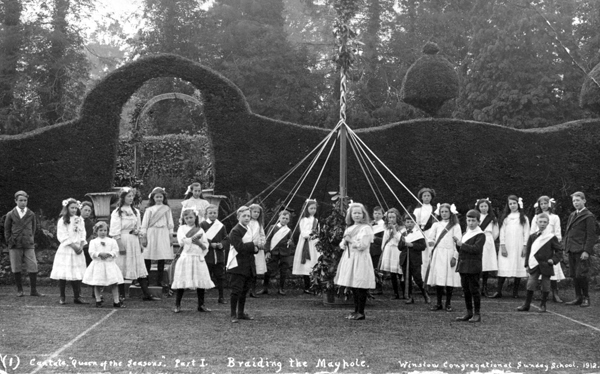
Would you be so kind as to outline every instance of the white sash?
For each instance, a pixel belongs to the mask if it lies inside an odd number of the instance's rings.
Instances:
[[[412,243],[416,241],[424,238],[424,237],[421,231],[417,229],[413,229],[413,231],[405,237],[405,242]]]
[[[531,247],[531,251],[529,255],[529,262],[528,260],[529,269],[532,269],[538,266],[539,264],[535,257],[535,255],[543,245],[544,245],[555,235],[548,229],[543,231],[541,235],[536,238]]]
[[[223,226],[223,225],[219,220],[215,220],[210,228],[206,232],[207,239],[210,241],[218,234]]]
[[[376,234],[377,234],[384,231],[385,229],[385,224],[383,220],[378,220],[375,225],[372,225],[373,233]]]
[[[479,234],[479,233],[483,233],[483,232],[479,226],[477,226],[476,229],[472,230],[468,229],[467,230],[464,234],[461,241],[464,243],[466,242],[473,237]]]
[[[238,253],[236,249],[232,246],[229,251],[226,267],[227,270],[232,269],[238,266],[237,260],[236,257]],[[252,234],[252,232],[247,228],[246,227],[247,230],[245,234],[242,239],[243,244],[244,243],[248,243],[253,241]]]
[[[271,250],[277,246],[280,242],[290,231],[289,227],[287,226],[282,226],[273,236],[271,240],[270,246]]]

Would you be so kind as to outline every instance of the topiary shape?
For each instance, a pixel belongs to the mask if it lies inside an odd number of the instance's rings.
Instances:
[[[591,110],[593,112],[598,115],[600,115],[600,85],[599,87],[600,79],[600,62],[592,70],[586,78],[582,86],[579,100],[579,104],[582,108]]]
[[[459,92],[459,83],[458,76],[454,69],[453,65],[446,59],[438,54],[439,48],[436,43],[428,42],[423,48],[424,55],[415,62],[408,70],[403,80],[401,92],[401,97],[403,101],[424,111],[433,117],[447,100],[457,97]]]

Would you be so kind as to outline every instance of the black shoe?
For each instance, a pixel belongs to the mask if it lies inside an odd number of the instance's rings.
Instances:
[[[477,314],[474,314],[472,318],[468,320],[468,322],[473,323],[481,322],[481,317],[479,313],[475,313]]]
[[[40,293],[36,290],[30,292],[30,296],[39,297],[44,297],[45,295]]]
[[[74,300],[74,304],[89,304],[89,302],[87,302],[80,298],[75,298]]]
[[[445,309],[446,312],[450,312],[454,310],[453,309],[450,304],[446,304]]]
[[[431,299],[427,293],[425,293],[424,296],[424,300],[426,304],[430,304],[431,303]]]
[[[584,297],[581,304],[580,303],[580,307],[588,307],[590,306],[590,302],[589,297]]]
[[[24,295],[24,294],[23,290],[18,290],[16,296],[19,297],[23,297]]]
[[[350,319],[352,320],[365,320],[365,315],[360,313],[356,313],[353,318]]]
[[[180,306],[176,306],[173,310],[174,313],[179,313],[181,312],[181,308]]]
[[[63,305],[67,304],[66,299],[64,297],[60,297],[59,302],[60,305]]]
[[[259,294],[264,295],[268,295],[269,292],[267,287],[264,287],[259,293]]]
[[[160,301],[161,299],[156,297],[152,295],[147,295],[142,298],[143,301]]]
[[[563,300],[559,297],[558,292],[559,291],[552,291],[552,298],[553,302],[558,303],[563,303]]]
[[[400,299],[400,296],[397,294],[396,294],[389,299],[393,300],[397,300]]]
[[[582,305],[583,301],[583,299],[584,298],[580,297],[574,300],[569,302],[566,302],[563,304],[568,305]]]
[[[305,289],[303,292],[303,293],[308,294],[313,294],[313,292],[309,291],[311,290]]]
[[[492,298],[497,299],[502,298],[502,294],[501,292],[497,292],[493,294],[490,298]]]
[[[203,305],[199,305],[201,306],[198,306],[197,310],[199,311],[197,312],[211,312],[211,310],[207,308]]]
[[[454,320],[459,321],[469,321],[473,316],[473,314],[471,313],[467,313],[467,314],[461,317],[458,317]]]
[[[286,291],[284,289],[280,288],[278,291],[278,294],[284,296],[286,295]]]
[[[440,304],[438,304],[433,306],[429,309],[432,311],[436,311],[443,310],[443,306]]]
[[[523,312],[521,311],[529,311],[530,307],[530,305],[524,304],[523,305],[517,308],[517,311]]]
[[[121,300],[119,303],[113,303],[113,308],[125,308],[125,306]]]
[[[231,319],[231,323],[238,323],[239,321],[237,317],[238,316],[232,316]]]
[[[408,298],[405,302],[405,304],[414,304],[415,302],[413,297]]]
[[[540,305],[538,312],[541,313],[545,313],[547,311],[546,306],[547,305],[544,304]]]
[[[237,319],[242,320],[254,320],[254,317],[251,316],[246,313],[244,313],[242,314],[237,316]]]
[[[96,301],[95,304],[97,308],[101,308],[103,303],[101,302],[103,301]]]
[[[355,315],[359,313],[357,312],[353,312],[351,313],[344,318],[348,319],[354,319]]]
[[[257,296],[254,292],[250,292],[249,295],[249,297],[254,298],[258,298],[258,294]]]
[[[226,304],[226,302],[224,298],[223,297],[219,297],[221,298],[218,298],[218,303],[221,304]]]

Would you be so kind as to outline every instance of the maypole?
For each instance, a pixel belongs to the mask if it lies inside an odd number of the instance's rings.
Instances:
[[[342,209],[347,196],[347,135],[346,112],[347,77],[348,71],[355,60],[355,53],[354,44],[359,43],[355,40],[356,34],[350,27],[350,20],[354,17],[358,10],[358,5],[356,0],[337,0],[334,5],[337,15],[337,17],[334,28],[334,35],[339,46],[338,54],[334,59],[338,66],[340,71],[340,109],[339,113],[340,117],[338,124],[342,123],[339,129],[340,151],[339,199],[342,203]]]

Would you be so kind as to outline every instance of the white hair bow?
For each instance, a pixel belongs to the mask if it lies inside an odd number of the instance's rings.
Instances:
[[[130,187],[122,187],[121,190],[128,193],[133,189]]]
[[[523,210],[523,200],[520,196],[518,199],[518,204],[521,210],[522,208]]]
[[[189,211],[193,211],[196,216],[199,216],[199,212],[197,208],[195,206],[191,206],[189,207],[185,207],[182,209],[182,213],[189,210]]]
[[[450,209],[451,213],[456,214],[458,214],[457,208],[456,208],[455,204],[451,204],[451,205]]]
[[[435,215],[439,215],[440,213],[440,203],[438,203],[435,211],[434,212]]]
[[[549,207],[551,207],[556,203],[554,198],[550,198],[549,201]]]
[[[190,184],[187,188],[187,189],[184,194],[185,195],[186,195],[192,192],[192,185]]]
[[[78,206],[80,209],[81,205],[81,202],[72,198],[69,198],[62,201],[62,206],[65,207],[71,202],[75,202]]]
[[[158,188],[160,188],[166,195],[166,189],[161,187],[155,187],[152,192],[148,195],[149,200],[150,199],[153,191]],[[187,192],[186,193],[187,195]]]
[[[488,204],[491,204],[492,203],[490,199],[489,200],[489,196],[488,198],[482,198],[477,200],[475,204],[475,207],[477,207],[477,203],[480,201],[484,200],[490,203]]]

